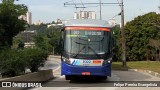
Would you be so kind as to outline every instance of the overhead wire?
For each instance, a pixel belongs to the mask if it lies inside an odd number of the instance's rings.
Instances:
[[[77,6],[75,2],[74,1],[74,0],[71,1],[74,3],[76,10],[77,8]]]
[[[120,9],[122,7],[121,2],[120,4],[119,0],[116,1],[119,3]],[[121,12],[117,15],[121,15],[122,13]]]
[[[75,8],[73,6],[65,5],[74,1],[71,1],[73,0],[66,2],[64,3],[64,7],[68,7]]]
[[[80,0],[83,6],[83,11],[85,7],[83,2],[81,1],[83,0]]]
[[[120,7],[121,7],[121,5],[119,1],[119,0],[116,1],[118,2]]]

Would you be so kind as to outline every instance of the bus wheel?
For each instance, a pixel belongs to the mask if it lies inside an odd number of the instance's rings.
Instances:
[[[107,79],[107,76],[101,76],[100,79],[105,80]]]
[[[71,76],[69,75],[65,75],[65,79],[67,80],[71,80]]]

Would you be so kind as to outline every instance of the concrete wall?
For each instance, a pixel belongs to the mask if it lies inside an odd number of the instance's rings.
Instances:
[[[24,75],[14,77],[1,79],[0,80],[0,81],[4,82],[2,81],[46,81],[54,78],[53,74],[53,70],[42,70],[38,72],[31,73]],[[5,89],[10,90],[20,90],[25,88],[0,88],[0,90],[5,90],[3,89],[7,90]]]
[[[0,79],[0,81],[45,81],[50,79],[54,77],[53,75],[53,71],[51,70],[40,70],[42,71],[27,74],[25,75],[18,76],[9,78]]]

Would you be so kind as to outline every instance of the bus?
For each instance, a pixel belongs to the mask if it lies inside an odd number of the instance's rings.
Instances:
[[[112,56],[112,49],[114,45],[113,34],[111,26],[109,25],[107,21],[101,20],[78,19],[77,19],[73,20],[69,20],[66,22],[62,31],[62,43],[63,47],[61,57],[61,75],[65,75],[65,79],[67,80],[71,80],[73,76],[96,76],[100,77],[104,79],[107,79],[107,76],[111,76],[111,72]]]

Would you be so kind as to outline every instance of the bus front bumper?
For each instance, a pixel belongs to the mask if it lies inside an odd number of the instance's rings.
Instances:
[[[91,74],[89,75],[98,76],[111,76],[111,64],[108,64],[104,66],[78,66],[67,64],[66,63],[62,61],[61,65],[62,63],[61,67],[62,65],[61,71],[61,75],[83,75],[84,72],[88,72]]]

